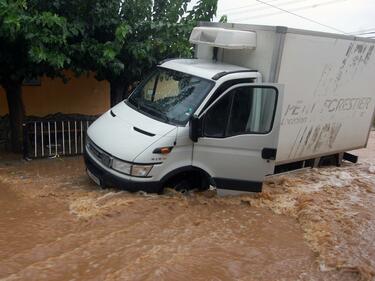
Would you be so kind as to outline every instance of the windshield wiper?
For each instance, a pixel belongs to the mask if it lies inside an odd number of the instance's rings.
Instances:
[[[154,108],[150,106],[145,104],[146,103],[139,103],[138,106],[140,109],[144,109],[150,113],[152,113],[163,120],[164,122],[169,123],[169,118],[161,112]]]

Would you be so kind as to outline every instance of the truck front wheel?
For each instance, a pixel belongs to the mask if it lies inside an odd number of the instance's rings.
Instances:
[[[165,187],[171,188],[183,193],[193,189],[204,190],[208,189],[209,185],[209,177],[202,172],[198,171],[193,171],[191,172],[186,172],[179,174],[175,176],[167,182],[164,186]]]
[[[174,181],[176,182],[171,183],[169,187],[179,192],[184,193],[185,193],[194,188],[190,181],[186,179],[181,179],[179,180]]]

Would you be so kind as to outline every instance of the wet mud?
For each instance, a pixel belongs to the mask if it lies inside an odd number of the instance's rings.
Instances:
[[[134,194],[116,190],[102,190],[92,183],[85,174],[82,158],[59,158],[24,162],[9,156],[0,158],[0,280],[375,280],[375,137],[373,133],[368,149],[357,152],[363,160],[358,164],[346,164],[341,167],[310,169],[268,178],[262,193],[236,196],[219,197],[212,191],[184,195],[168,190],[164,195]]]

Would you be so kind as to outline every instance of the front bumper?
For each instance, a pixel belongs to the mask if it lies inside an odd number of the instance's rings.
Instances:
[[[126,180],[110,173],[101,167],[88,155],[86,150],[84,154],[84,159],[86,167],[92,174],[100,180],[100,185],[104,187],[109,187],[123,189],[131,192],[144,191],[148,193],[160,193],[162,190],[162,184],[159,182],[154,182],[146,181],[148,182]]]

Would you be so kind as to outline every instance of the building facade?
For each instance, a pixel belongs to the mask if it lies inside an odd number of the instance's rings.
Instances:
[[[33,80],[25,81],[22,89],[22,93],[26,116],[28,119],[37,118],[41,118],[57,114],[61,116],[72,116],[76,115],[93,116],[99,116],[110,108],[110,87],[108,81],[96,81],[94,74],[84,75],[76,78],[71,71],[66,71],[65,74],[68,79],[66,84],[59,78],[52,79],[47,77],[43,77]],[[9,139],[9,130],[8,107],[6,95],[3,88],[0,86],[0,148],[5,148]]]

